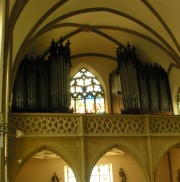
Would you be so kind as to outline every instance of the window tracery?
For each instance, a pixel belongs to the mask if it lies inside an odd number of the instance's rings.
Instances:
[[[84,68],[83,68],[78,72],[77,72],[73,78],[72,78],[70,86],[71,88],[71,108],[73,108],[74,112],[77,113],[103,113],[105,112],[104,105],[104,92],[102,87],[99,81],[98,80],[91,72]]]

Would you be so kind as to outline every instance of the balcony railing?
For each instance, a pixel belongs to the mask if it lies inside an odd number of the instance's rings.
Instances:
[[[20,130],[27,136],[74,136],[133,136],[166,135],[171,135],[173,136],[180,135],[180,116],[148,115],[129,115],[97,114],[62,114],[22,113],[14,113],[9,115],[9,133],[14,136],[16,130]]]

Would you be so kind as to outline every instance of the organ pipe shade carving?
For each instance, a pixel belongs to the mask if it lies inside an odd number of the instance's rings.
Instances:
[[[133,114],[144,113],[157,113],[159,112],[172,113],[172,106],[170,92],[169,83],[167,75],[164,69],[160,66],[156,64],[154,65],[144,65],[140,62],[136,56],[135,51],[135,46],[132,47],[128,44],[127,48],[118,47],[117,52],[117,57],[118,65],[115,71],[110,74],[111,104],[113,113],[120,113],[118,112],[125,113]],[[118,89],[121,88],[120,92],[122,99],[122,104],[116,104],[120,101],[117,101],[121,98],[114,97],[114,89]],[[117,76],[116,72],[120,78],[118,83],[114,83],[114,80]],[[119,109],[118,105],[121,107]]]
[[[36,59],[30,58],[27,56],[23,59],[19,67],[14,84],[13,90],[13,94],[12,111],[15,112],[69,112],[70,100],[70,69],[71,65],[70,54],[70,42],[68,41],[66,45],[63,45],[63,41],[62,38],[56,43],[53,39],[49,50],[49,56],[48,60],[38,57]]]

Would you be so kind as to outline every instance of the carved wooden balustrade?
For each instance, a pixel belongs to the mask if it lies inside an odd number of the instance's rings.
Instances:
[[[18,113],[14,113],[9,115],[9,132],[11,135],[15,135],[16,130],[21,130],[25,135],[23,136],[86,136],[142,136],[157,135],[180,136],[180,116],[175,116],[153,115],[120,115],[104,114],[100,115],[92,114],[46,114]]]

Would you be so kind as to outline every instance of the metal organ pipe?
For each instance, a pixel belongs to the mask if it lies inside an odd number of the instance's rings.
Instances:
[[[167,74],[164,69],[161,68],[161,66],[157,66],[157,64],[148,66],[147,64],[143,65],[137,58],[135,54],[135,46],[132,47],[128,44],[127,48],[118,47],[117,52],[117,56],[118,66],[117,68],[120,74],[120,81],[123,104],[123,109],[122,113],[133,114],[133,113],[137,114],[141,113],[158,112],[165,112],[172,113],[172,103],[171,99],[168,79]],[[113,76],[109,78],[113,81]],[[113,104],[117,102],[112,101]],[[114,105],[111,107],[114,108]],[[113,89],[113,84],[112,87]],[[115,98],[110,98],[113,99]]]
[[[71,65],[70,54],[70,45],[69,41],[64,47],[63,43],[63,39],[62,38],[56,43],[53,39],[49,50],[50,55],[48,60],[44,60],[44,58],[39,58],[35,60],[30,59],[26,56],[22,62],[17,73],[14,86],[13,95],[14,95],[13,100],[12,111],[19,112],[41,112],[45,111],[52,112],[69,112],[70,100],[70,69]]]

